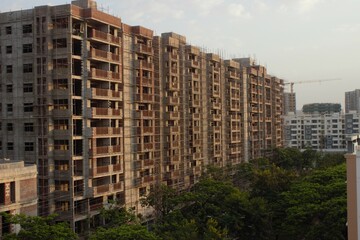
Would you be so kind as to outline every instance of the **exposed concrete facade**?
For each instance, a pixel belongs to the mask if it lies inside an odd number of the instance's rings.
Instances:
[[[0,159],[0,213],[19,214],[23,214],[31,216],[37,216],[37,205],[38,201],[37,192],[37,169],[35,165],[25,166],[23,161],[19,162],[11,162],[7,160]],[[10,225],[4,222],[4,217],[0,216],[0,240],[3,234],[7,233],[16,232],[19,230],[19,226],[15,225]]]
[[[345,112],[348,113],[351,111],[353,111],[360,112],[360,89],[355,89],[357,90],[346,92],[345,93]]]
[[[284,92],[284,115],[286,115],[290,112],[296,112],[296,94],[294,91],[293,93],[289,92]]]
[[[83,232],[100,220],[97,215],[103,205],[114,199],[144,216],[150,215],[152,211],[141,206],[140,199],[156,185],[161,183],[180,189],[187,188],[197,181],[208,165],[229,166],[267,155],[269,150],[283,145],[282,135],[283,81],[267,74],[266,68],[248,58],[228,60],[188,44],[185,37],[174,33],[165,33],[160,36],[154,36],[153,31],[144,27],[126,25],[118,18],[97,10],[95,1],[81,0],[69,4],[51,7],[43,6],[28,10],[0,14],[0,25],[1,31],[0,46],[13,52],[1,54],[2,63],[2,109],[1,118],[2,132],[0,157],[17,157],[38,165],[39,215],[58,213],[61,220],[69,221],[76,232]]]

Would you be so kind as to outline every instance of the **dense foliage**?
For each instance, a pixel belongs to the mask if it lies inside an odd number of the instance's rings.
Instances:
[[[155,218],[149,229],[141,224],[141,219],[114,202],[101,212],[104,225],[90,232],[88,237],[92,240],[109,240],[113,239],[138,240],[200,240],[261,239],[278,240],[288,239],[301,240],[318,240],[347,239],[346,232],[346,171],[344,158],[342,154],[325,154],[310,150],[302,152],[295,149],[274,149],[272,159],[262,158],[238,165],[234,168],[223,168],[209,167],[200,180],[195,185],[183,192],[178,192],[171,188],[163,185],[154,187],[142,201],[142,205],[155,208]],[[65,223],[55,223],[52,217],[48,218],[16,216],[10,218],[9,222],[21,224],[22,228],[18,235],[9,235],[3,239],[76,239],[77,237]]]
[[[51,240],[55,239],[62,240],[73,240],[78,239],[77,235],[73,232],[67,223],[63,222],[55,222],[53,215],[46,217],[30,216],[21,215],[7,215],[7,223],[17,224],[21,225],[21,229],[18,234],[9,234],[3,237],[3,240]]]

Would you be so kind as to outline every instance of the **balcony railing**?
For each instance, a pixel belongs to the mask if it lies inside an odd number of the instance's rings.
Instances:
[[[98,30],[92,29],[89,33],[89,38],[93,38],[101,41],[110,42],[115,44],[119,44],[121,43],[121,39],[119,37],[103,32]]]
[[[90,112],[91,118],[102,117],[107,117],[122,118],[122,109],[104,108],[90,108]]]
[[[93,128],[92,129],[92,136],[103,135],[122,135],[122,128],[108,127],[95,127]]]
[[[112,154],[121,153],[121,145],[114,145],[112,146],[106,146],[96,147],[89,149],[89,151],[91,156],[100,155],[107,155]]]
[[[148,54],[152,54],[152,48],[153,47],[142,44],[137,44],[135,48],[135,51],[142,53]]]
[[[101,59],[107,61],[111,61],[118,62],[120,60],[120,56],[111,52],[105,51],[98,49],[94,49],[93,47],[89,53],[89,57],[95,59]]]
[[[90,98],[106,98],[104,99],[114,98],[120,100],[122,100],[122,92],[110,90],[108,89],[94,88],[89,89],[89,90],[91,94]]]
[[[92,78],[96,78],[110,80],[121,81],[120,74],[121,73],[116,72],[108,71],[100,69],[92,68],[90,72],[89,73],[89,77]]]

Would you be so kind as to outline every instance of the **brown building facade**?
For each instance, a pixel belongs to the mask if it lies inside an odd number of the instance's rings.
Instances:
[[[116,200],[146,217],[151,214],[151,209],[143,209],[139,200],[158,184],[165,184],[178,189],[187,188],[196,182],[208,165],[226,167],[266,155],[271,148],[282,146],[281,114],[282,108],[283,81],[267,74],[265,66],[256,65],[251,59],[223,59],[220,55],[208,53],[197,47],[188,44],[185,37],[175,33],[165,33],[155,37],[152,30],[139,26],[128,26],[118,18],[97,10],[95,1],[79,0],[66,5],[37,7],[33,9],[0,14],[1,75],[1,121],[0,157],[19,158],[28,163],[36,163],[38,168],[39,215],[58,213],[61,220],[68,221],[77,232],[82,232],[101,221],[98,217],[99,209],[111,200]]]

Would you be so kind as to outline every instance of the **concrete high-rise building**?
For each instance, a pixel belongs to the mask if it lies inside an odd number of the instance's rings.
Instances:
[[[115,199],[146,217],[152,211],[141,206],[140,199],[158,184],[164,184],[180,189],[187,188],[197,181],[208,164],[223,167],[267,155],[272,148],[282,146],[283,80],[268,75],[265,67],[257,64],[250,58],[227,60],[218,55],[188,44],[185,37],[175,33],[165,33],[160,36],[154,36],[153,31],[143,27],[124,24],[120,19],[98,10],[93,0],[79,0],[65,5],[36,7],[32,9],[0,14],[0,45],[3,49],[1,53],[1,122],[0,158],[23,159],[27,163],[36,163],[38,168],[39,215],[57,213],[60,220],[68,221],[77,232],[82,232],[99,222],[99,209],[111,200]]]
[[[283,88],[284,82],[282,80],[267,74],[267,70],[264,66],[258,65],[250,58],[244,58],[242,59],[234,59],[240,63],[240,67],[244,68],[246,85],[246,98],[247,104],[243,106],[245,107],[244,112],[247,116],[247,121],[244,118],[244,124],[248,121],[247,132],[247,136],[249,152],[249,158],[253,159],[268,155],[271,148],[283,146],[282,120],[283,110]]]
[[[296,112],[296,93],[294,92],[284,92],[284,98],[283,102],[284,110],[284,115],[286,115],[290,112]]]
[[[360,89],[355,89],[357,90],[346,92],[345,93],[345,112],[348,113],[351,111],[353,111],[360,112]]]

